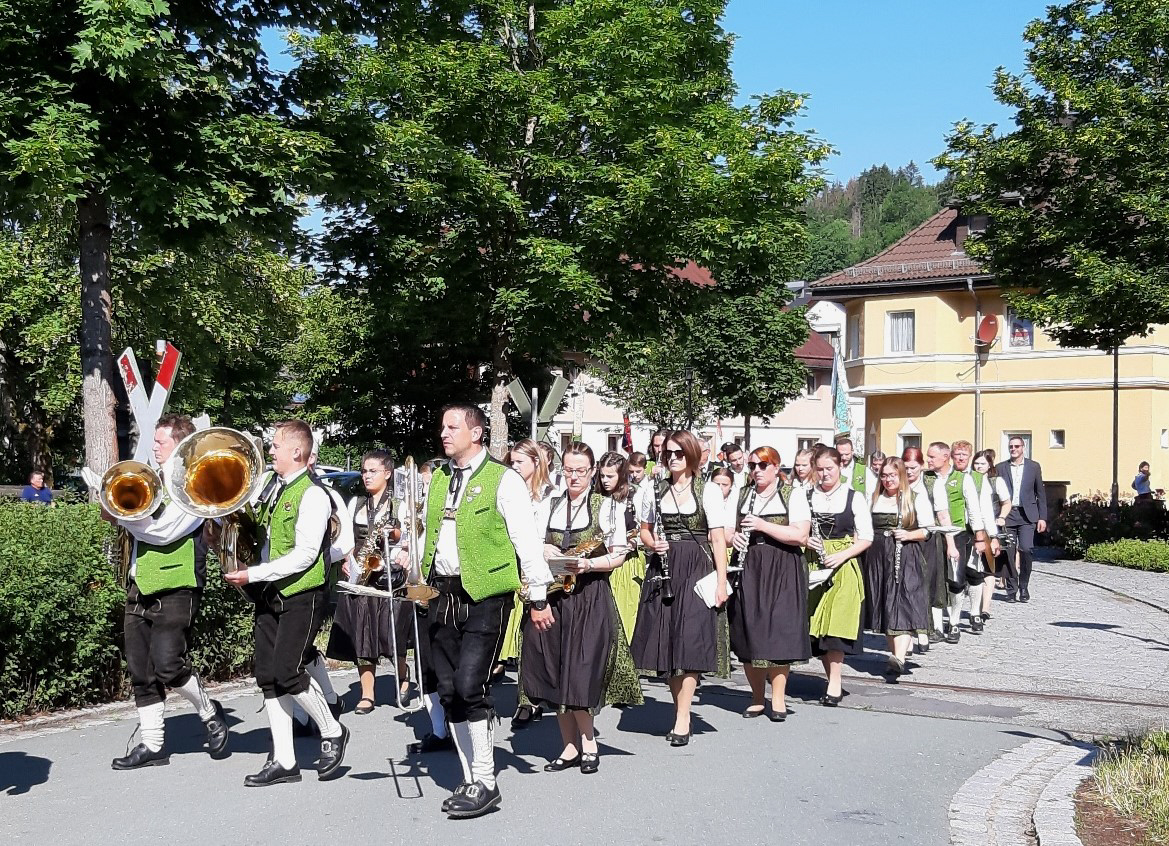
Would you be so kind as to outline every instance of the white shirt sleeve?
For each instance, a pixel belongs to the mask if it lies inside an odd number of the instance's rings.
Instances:
[[[652,483],[648,481],[639,488],[638,500],[636,508],[636,514],[639,522],[643,523],[654,524],[656,517],[656,506]]]
[[[872,518],[866,498],[863,494],[854,493],[852,508],[855,526],[854,539],[872,541],[874,536]]]
[[[1012,503],[1012,498],[1010,494],[1009,488],[1005,480],[1001,477],[996,476],[993,480],[995,485],[995,490],[1001,502]],[[998,515],[996,514],[996,520]]]
[[[994,520],[991,521],[991,529],[987,529],[983,515],[990,510],[989,485],[984,484],[980,495],[973,478],[968,474],[963,474],[962,489],[966,507],[967,525],[974,531],[987,530],[988,534],[993,535]]]
[[[936,525],[935,515],[928,497],[923,490],[915,493],[915,498],[914,502],[918,529]]]
[[[502,475],[497,494],[497,508],[504,521],[510,539],[519,558],[522,577],[531,600],[540,601],[546,599],[546,589],[553,579],[550,570],[543,557],[542,537],[538,543],[538,535],[529,491],[521,476],[515,470],[509,469]]]
[[[703,490],[702,505],[706,518],[709,530],[722,529],[734,525],[733,516],[733,505],[729,506],[723,497],[721,488],[715,484],[711,483],[706,485]]]
[[[156,516],[150,515],[134,520],[120,520],[119,522],[136,540],[156,546],[169,544],[193,533],[204,520],[199,517],[187,514],[172,503],[165,506]]]
[[[538,543],[542,546],[545,542],[548,527],[550,522],[553,496],[549,490],[544,496],[532,503],[535,529]]]
[[[609,496],[602,500],[600,521],[604,534],[604,543],[609,553],[626,550],[629,546],[625,529],[625,502],[618,503]]]
[[[353,552],[355,544],[355,538],[351,519],[347,519],[348,508],[342,496],[335,489],[329,488],[327,492],[332,502],[340,526],[337,538],[331,541],[328,556],[329,563],[337,563],[344,560]]]
[[[327,531],[331,508],[329,496],[321,487],[314,484],[308,487],[301,499],[296,523],[294,547],[286,554],[269,562],[264,562],[248,568],[249,582],[269,582],[300,573],[310,568],[320,552]]]
[[[941,477],[937,477],[933,484],[933,501],[935,504],[935,515],[939,525],[951,525],[951,521],[949,515],[949,500],[944,481]]]
[[[788,520],[789,524],[804,522],[810,523],[811,519],[811,511],[807,495],[801,489],[793,489],[791,493],[787,506]]]

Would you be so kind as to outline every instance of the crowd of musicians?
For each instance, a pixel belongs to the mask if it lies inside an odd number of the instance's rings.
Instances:
[[[463,781],[441,807],[451,817],[477,817],[500,803],[494,757],[496,716],[491,686],[511,661],[518,667],[519,705],[511,726],[518,730],[543,713],[555,714],[561,738],[544,770],[596,773],[601,767],[593,720],[602,707],[640,704],[644,678],[664,679],[673,699],[673,722],[660,728],[671,747],[691,742],[691,703],[702,678],[728,678],[733,656],[742,666],[753,693],[742,717],[786,720],[785,688],[791,666],[819,658],[828,680],[820,704],[841,704],[843,660],[860,653],[865,631],[887,638],[887,675],[893,682],[934,645],[985,631],[996,585],[1010,601],[1027,601],[1034,534],[1045,530],[1046,508],[1039,466],[1023,456],[1023,441],[1012,438],[1007,462],[964,441],[860,459],[847,438],[796,453],[787,473],[775,448],[725,445],[715,466],[697,437],[686,431],[656,431],[645,453],[595,455],[588,445],[574,442],[559,456],[546,444],[520,440],[499,463],[485,449],[486,418],[475,404],[443,408],[441,441],[445,462],[424,465],[417,531],[399,531],[413,512],[393,495],[394,460],[383,450],[366,453],[360,467],[366,495],[346,503],[315,475],[313,433],[302,421],[277,424],[268,450],[273,470],[252,503],[259,532],[257,562],[223,575],[255,604],[255,674],[272,734],[272,751],[248,787],[301,780],[292,738],[298,730],[319,736],[318,779],[337,778],[350,739],[324,658],[356,663],[361,695],[355,715],[375,709],[374,671],[381,658],[396,666],[399,703],[411,695],[407,653],[412,650],[430,729],[410,753],[456,752]],[[167,500],[150,516],[121,522],[135,540],[126,605],[126,653],[139,715],[141,741],[112,767],[128,769],[168,763],[162,710],[168,688],[190,700],[205,724],[209,754],[222,757],[230,745],[226,715],[192,671],[188,641],[205,581],[205,540],[216,531]],[[190,419],[172,414],[158,422],[153,457],[164,476],[173,450],[193,429]],[[361,566],[354,551],[372,548],[382,552],[385,591],[336,591],[335,581],[356,582]],[[389,599],[414,560],[428,602]],[[330,611],[333,621],[325,657],[312,645]]]

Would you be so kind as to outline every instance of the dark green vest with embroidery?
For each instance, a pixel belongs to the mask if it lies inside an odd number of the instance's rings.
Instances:
[[[475,601],[518,590],[520,583],[516,553],[497,503],[500,482],[509,469],[489,456],[471,476],[463,480],[464,492],[454,516],[456,545],[458,553],[460,576],[463,588]],[[422,560],[423,573],[428,576],[433,565],[439,533],[444,521],[446,500],[452,476],[452,470],[449,464],[433,474],[427,501],[426,543]]]
[[[601,538],[599,519],[602,497],[594,492],[588,496],[589,525],[583,529],[570,532],[552,529],[550,525],[546,531],[545,542],[566,551],[571,548]],[[551,510],[554,514],[561,499],[565,500],[566,520],[570,524],[572,520],[572,504],[565,494],[553,502]],[[603,541],[600,546],[585,555],[586,558],[605,553],[606,546]]]
[[[292,551],[296,542],[296,525],[303,496],[313,483],[307,470],[283,489],[275,502],[270,505],[262,503],[258,515],[258,523],[267,538],[270,562]],[[276,580],[275,585],[280,595],[286,597],[324,586],[326,578],[325,554],[328,528],[321,539],[317,556],[309,569]]]

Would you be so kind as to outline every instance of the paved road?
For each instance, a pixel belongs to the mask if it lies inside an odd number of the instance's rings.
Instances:
[[[761,843],[781,838],[786,844],[856,843],[938,846],[949,841],[947,809],[952,796],[970,775],[1034,734],[1009,726],[832,709],[793,699],[793,716],[783,725],[738,716],[747,699],[737,691],[713,685],[703,688],[694,741],[686,749],[671,749],[659,735],[669,726],[668,692],[655,683],[646,706],[625,711],[607,710],[601,717],[602,771],[588,778],[575,771],[547,775],[539,768],[559,750],[554,723],[548,720],[513,736],[504,728],[499,745],[503,807],[480,821],[449,821],[437,809],[460,775],[454,753],[408,759],[403,753],[419,717],[404,725],[397,710],[384,707],[365,717],[345,717],[354,732],[346,778],[322,784],[306,773],[305,782],[259,790],[242,788],[242,777],[259,768],[268,748],[267,728],[255,693],[229,700],[233,756],[217,763],[198,750],[200,726],[190,710],[171,718],[167,727],[174,754],[170,766],[125,773],[111,772],[108,759],[121,754],[135,722],[125,719],[38,736],[0,739],[0,842],[8,844],[102,844],[373,843],[410,837],[416,844],[531,842],[668,844]],[[116,810],[134,802],[144,827],[129,826]],[[297,751],[303,765],[311,760],[314,745],[302,740]],[[511,708],[514,686],[503,686],[500,706]],[[796,692],[813,698],[819,688],[802,683]]]
[[[959,646],[937,645],[902,683],[887,685],[879,675],[884,656],[878,650],[851,664],[844,709],[825,709],[814,703],[824,687],[816,666],[802,667],[789,688],[793,716],[783,725],[739,717],[747,700],[742,677],[701,687],[692,745],[671,750],[660,736],[670,725],[666,688],[649,683],[645,707],[605,711],[599,719],[603,757],[599,775],[543,774],[541,765],[559,751],[554,721],[548,720],[512,737],[506,727],[498,733],[503,809],[479,821],[451,822],[438,813],[438,805],[460,778],[454,754],[407,758],[404,744],[422,731],[421,720],[384,706],[368,717],[345,716],[354,736],[345,779],[319,785],[310,773],[302,784],[246,791],[241,780],[260,766],[270,744],[258,695],[246,684],[222,690],[233,724],[232,757],[215,763],[199,751],[201,726],[185,706],[167,721],[173,760],[169,767],[114,774],[108,760],[123,753],[134,725],[132,708],[111,707],[69,723],[0,731],[0,844],[200,844],[354,842],[409,836],[418,844],[511,841],[526,837],[562,843],[784,843],[947,844],[947,807],[965,780],[1029,738],[1118,734],[1169,719],[1169,614],[1116,593],[1055,576],[1089,573],[1066,563],[1034,575],[1032,604],[996,603],[985,635],[965,634]],[[1129,592],[1152,596],[1162,576],[1125,573],[1115,582]],[[151,828],[128,828],[116,810],[134,802],[160,821]],[[514,683],[497,687],[501,712],[514,708]],[[356,701],[354,674],[339,673],[336,686]],[[297,750],[304,767],[313,759],[314,745],[302,740]],[[388,700],[393,679],[385,679],[380,694]]]

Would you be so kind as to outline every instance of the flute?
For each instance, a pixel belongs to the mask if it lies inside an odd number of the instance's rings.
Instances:
[[[673,602],[674,595],[667,551],[659,554],[659,566],[662,574],[657,577],[660,582],[661,599],[664,605]],[[662,516],[662,488],[655,483],[654,487],[655,505],[655,536],[659,538],[665,538]]]

